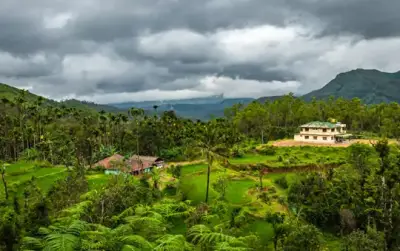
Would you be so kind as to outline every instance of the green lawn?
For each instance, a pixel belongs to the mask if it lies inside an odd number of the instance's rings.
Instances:
[[[195,164],[193,165],[189,165],[183,166],[182,170],[182,174],[183,176],[186,175],[196,173],[202,172],[206,172],[207,170],[207,165],[205,164]]]
[[[10,188],[14,188],[18,194],[22,194],[24,190],[24,183],[32,179],[32,177],[35,177],[38,186],[42,191],[46,193],[51,187],[54,182],[64,177],[65,177],[67,169],[64,167],[41,167],[40,163],[30,162],[18,162],[7,166],[6,173],[6,179],[8,184]],[[4,193],[4,188],[2,185],[0,188],[0,194]]]
[[[89,190],[93,190],[102,188],[103,187],[108,183],[110,176],[103,173],[98,173],[100,174],[91,174],[86,176],[87,180],[88,180]]]
[[[203,164],[204,165],[192,165],[184,166],[182,170],[181,188],[187,195],[189,200],[191,200],[196,204],[204,201],[205,199],[206,188],[207,178],[207,166]],[[229,203],[234,204],[243,204],[251,201],[250,197],[247,193],[249,188],[255,185],[257,183],[253,180],[244,178],[240,179],[235,178],[235,179],[229,181],[226,193],[226,198]],[[217,178],[225,170],[217,167],[213,167],[210,177],[210,183],[212,184]],[[213,189],[211,184],[209,193],[210,197],[209,199],[212,200],[218,197],[218,193]],[[227,174],[238,174],[236,171],[227,170]]]
[[[251,197],[248,194],[248,189],[252,187],[257,183],[253,180],[247,179],[245,180],[233,180],[228,183],[228,185],[226,193],[226,197],[227,201],[233,204],[243,204],[247,203],[251,201]]]
[[[299,147],[286,147],[276,148],[275,154],[271,155],[247,154],[240,158],[234,158],[230,159],[230,164],[255,164],[260,163],[267,164],[272,167],[279,167],[302,166],[310,164],[337,164],[345,162],[347,154],[347,148],[337,147],[321,147],[301,146]]]

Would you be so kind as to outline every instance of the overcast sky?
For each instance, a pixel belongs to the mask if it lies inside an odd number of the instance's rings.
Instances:
[[[111,0],[0,0],[0,81],[53,99],[76,98],[102,103],[192,97],[223,93],[230,97],[255,97],[277,95],[291,92],[301,94],[321,87],[341,72],[357,68],[377,69],[382,71],[395,72],[400,70],[400,0]]]

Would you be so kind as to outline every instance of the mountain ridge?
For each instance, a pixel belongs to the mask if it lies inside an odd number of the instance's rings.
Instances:
[[[400,71],[394,72],[392,73],[384,72],[374,69],[363,69],[359,68],[350,71],[337,74],[336,77],[321,88],[310,92],[310,93],[303,95],[302,98],[308,101],[314,97],[317,99],[325,99],[330,97],[339,98],[339,97],[349,99],[357,97],[367,104],[372,104],[394,102],[400,102]]]

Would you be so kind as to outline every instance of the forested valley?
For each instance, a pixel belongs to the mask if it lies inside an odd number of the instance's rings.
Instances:
[[[276,100],[262,103],[256,101],[246,106],[235,105],[225,111],[225,116],[204,121],[196,121],[178,117],[171,111],[158,113],[156,105],[151,113],[133,107],[126,113],[110,113],[52,105],[40,97],[36,100],[26,100],[26,91],[22,91],[14,98],[0,99],[0,250],[253,250],[347,250],[351,251],[400,250],[400,148],[397,142],[400,137],[400,105],[396,103],[372,105],[365,105],[358,99],[336,99],[304,101],[290,94]],[[346,124],[349,131],[361,138],[374,139],[370,144],[355,143],[348,147],[318,147],[314,146],[278,147],[271,145],[272,141],[293,137],[300,125],[312,121],[327,121],[332,119]],[[128,157],[134,154],[161,157],[167,163],[165,168],[134,176],[122,172],[118,175],[106,175],[97,162],[116,153]]]

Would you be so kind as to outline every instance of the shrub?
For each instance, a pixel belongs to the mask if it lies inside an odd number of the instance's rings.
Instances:
[[[284,205],[286,204],[285,198],[281,196],[280,197],[279,196],[277,200],[279,204]]]
[[[230,153],[231,157],[236,158],[240,158],[244,156],[244,150],[241,148],[237,146],[233,148],[232,148]]]
[[[279,178],[274,181],[274,183],[280,186],[281,188],[286,189],[288,188],[288,183],[285,176],[283,176]]]
[[[303,157],[304,155],[304,158],[309,159],[310,159],[310,154],[308,153],[304,153]]]
[[[277,160],[279,161],[277,162],[282,162],[283,161],[283,157],[282,156],[278,156]]]
[[[269,204],[271,202],[270,199],[269,195],[265,192],[263,192],[259,194],[258,197],[260,199],[265,203]]]
[[[179,161],[184,160],[184,152],[182,148],[180,147],[176,147],[169,149],[165,149],[161,150],[160,155],[160,157],[166,160],[167,161]]]
[[[277,193],[276,192],[276,188],[274,187],[269,187],[268,189],[268,193],[273,194]]]
[[[268,145],[264,145],[257,149],[257,151],[258,153],[263,155],[267,155],[271,156],[276,154],[276,147]]]

